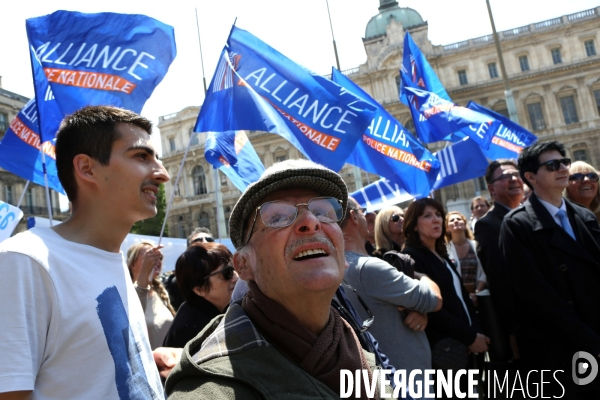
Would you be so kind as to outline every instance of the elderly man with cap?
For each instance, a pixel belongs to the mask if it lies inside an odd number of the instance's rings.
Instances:
[[[348,197],[346,185],[338,174],[308,160],[288,160],[268,168],[259,180],[248,187],[235,206],[229,221],[231,239],[237,250],[234,256],[234,266],[242,279],[248,281],[249,291],[242,300],[233,304],[224,315],[216,318],[194,339],[186,345],[181,360],[167,380],[166,389],[170,399],[207,398],[303,398],[336,399],[340,397],[340,370],[365,370],[370,378],[375,367],[373,355],[363,351],[353,330],[330,305],[333,295],[343,279],[345,270],[344,241],[339,224],[345,213]],[[361,392],[362,398],[368,398],[363,383]]]

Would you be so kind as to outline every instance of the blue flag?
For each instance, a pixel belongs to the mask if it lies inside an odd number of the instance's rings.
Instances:
[[[480,177],[484,175],[488,164],[488,162],[481,149],[473,140],[466,138],[451,145],[436,153],[441,165],[439,176],[433,187],[435,190],[471,179]]]
[[[427,122],[426,118],[418,112],[418,104],[409,102],[408,93],[404,88],[409,87],[420,89],[434,93],[444,100],[451,101],[451,99],[432,68],[408,32],[406,32],[404,38],[403,59],[401,68],[400,101],[409,107],[414,122],[417,135],[422,142],[427,143],[431,143],[444,140],[452,141],[456,141],[465,136],[463,135],[456,136],[450,133],[440,131]]]
[[[265,169],[263,164],[250,142],[245,131],[228,132],[208,132],[205,147],[205,156],[206,160],[219,169],[226,175],[239,190],[243,192],[249,184],[257,181],[263,173]]]
[[[295,146],[308,158],[336,171],[340,169],[371,120],[375,107],[350,93],[324,77],[313,75],[249,33],[234,26],[231,31],[227,45],[223,51],[221,60],[214,75],[195,127],[195,132],[220,132],[244,130],[255,130],[279,134]]]
[[[373,104],[378,105],[374,118],[369,126],[363,134],[347,161],[367,171],[384,177],[403,188],[407,192],[413,196],[427,196],[431,190],[432,185],[436,178],[439,170],[439,164],[434,156],[425,148],[390,114],[364,91],[336,69],[332,68],[332,75],[333,81],[358,96]]]
[[[0,167],[14,174],[39,185],[45,186],[43,173],[42,152],[44,150],[49,187],[60,193],[65,194],[57,175],[55,157],[54,140],[43,143],[40,137],[38,124],[39,120],[35,99],[31,99],[18,114],[11,123],[0,144]]]
[[[480,129],[481,124],[488,124],[490,127],[494,121],[493,117],[455,104],[440,97],[433,93],[416,88],[406,87],[407,96],[413,107],[426,119],[426,123],[430,124],[435,130],[444,134],[449,134],[459,131],[466,135],[484,149],[489,148],[493,135],[490,130]],[[479,129],[465,129],[472,125],[476,125]]]
[[[443,99],[452,101],[445,89],[427,60],[413,40],[408,31],[406,31],[404,38],[403,58],[401,71],[407,75],[407,79],[403,82],[405,86],[412,87],[428,91],[434,93]],[[401,101],[408,106],[409,103],[406,93],[401,92]]]
[[[369,211],[374,211],[415,198],[397,185],[384,178],[383,178],[350,194],[350,196],[354,198],[361,207],[365,207]],[[426,196],[419,196],[416,198],[424,197]]]
[[[491,127],[482,125],[478,128],[472,127],[467,129],[489,129],[493,135],[489,149],[482,149],[484,154],[488,159],[495,160],[501,158],[517,158],[522,149],[533,144],[537,141],[537,137],[526,129],[512,121],[508,118],[492,110],[490,110],[474,102],[470,101],[467,105],[467,108],[488,115],[496,120]]]
[[[139,113],[155,88],[163,78],[176,54],[173,28],[147,16],[109,13],[86,14],[77,12],[57,11],[49,15],[28,19],[26,25],[31,54],[32,69],[43,143],[53,138],[63,116],[89,105],[114,105]],[[56,104],[47,101],[56,98]]]

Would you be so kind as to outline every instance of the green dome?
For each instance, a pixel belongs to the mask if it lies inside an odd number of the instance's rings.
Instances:
[[[371,18],[367,25],[365,33],[365,39],[376,37],[386,33],[386,28],[392,18],[401,23],[405,29],[425,23],[419,13],[413,9],[409,8],[402,8],[398,6],[397,2],[393,2],[393,7],[385,6],[380,7],[380,13],[377,15]]]

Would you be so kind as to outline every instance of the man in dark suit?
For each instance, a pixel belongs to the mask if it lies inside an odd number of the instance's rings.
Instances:
[[[562,198],[563,189],[568,185],[570,159],[566,158],[564,146],[557,141],[533,144],[522,151],[518,160],[518,167],[522,179],[534,192],[524,205],[508,213],[503,222],[500,237],[500,247],[510,275],[510,282],[514,292],[515,314],[515,332],[524,368],[539,374],[541,370],[564,371],[548,373],[544,378],[544,396],[552,395],[568,399],[600,398],[600,378],[584,386],[574,383],[572,376],[577,352],[589,352],[591,360],[587,364],[589,372],[597,364],[600,350],[600,227],[593,213]]]
[[[505,363],[512,359],[518,358],[518,352],[513,334],[509,341],[509,336],[512,332],[512,324],[511,289],[507,278],[506,267],[501,261],[501,254],[499,246],[499,240],[501,225],[505,215],[511,210],[519,206],[523,195],[523,182],[520,177],[516,161],[509,159],[500,159],[491,162],[486,170],[485,177],[490,195],[495,204],[475,225],[475,238],[478,243],[477,255],[486,273],[488,286],[496,315],[498,328],[494,333],[486,331],[487,335],[491,335],[492,343],[490,350],[490,360],[499,363]]]

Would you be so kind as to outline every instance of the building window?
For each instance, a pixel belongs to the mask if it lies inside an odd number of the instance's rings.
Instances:
[[[35,198],[33,190],[33,188],[28,188],[26,194],[26,203],[27,209],[29,214],[34,214]]]
[[[496,64],[495,62],[488,64],[488,69],[490,77],[491,78],[498,78],[498,73],[497,69]]]
[[[600,116],[600,90],[595,90],[594,93],[595,100],[597,108],[598,113]]]
[[[553,48],[555,49],[551,49],[551,53],[552,59],[554,64],[558,64],[562,63],[562,60],[560,48]]]
[[[5,197],[5,202],[9,204],[16,205],[14,204],[13,193],[13,187],[9,185],[6,185],[5,188],[5,194],[4,199]]]
[[[560,97],[560,102],[563,113],[564,119],[566,124],[570,124],[579,122],[573,94],[570,96]]]
[[[190,128],[189,132],[190,142],[191,142],[189,147],[194,146],[199,144],[198,134],[196,134],[193,130],[193,128]]]
[[[588,160],[587,153],[588,152],[584,149],[573,150],[573,157],[574,161],[582,161],[587,162]]]
[[[532,103],[527,105],[531,126],[534,131],[541,130],[545,129],[545,123],[542,111],[541,103],[537,102],[538,103]]]
[[[183,220],[184,220],[183,216],[179,216],[179,220],[177,226],[178,226],[178,230],[179,238],[186,238],[186,233],[184,224]]]
[[[406,129],[409,132],[414,136],[416,137],[416,133],[414,121],[413,121],[411,117],[410,119],[406,121],[403,125]]]
[[[590,56],[594,56],[597,54],[596,51],[595,46],[593,38],[592,40],[588,40],[584,42],[584,44],[587,56],[590,57]]]
[[[0,134],[4,133],[8,128],[8,115],[5,113],[0,112]]]
[[[528,61],[528,57],[525,55],[523,55],[518,57],[520,66],[522,72],[529,71],[530,69]]]
[[[203,212],[200,213],[198,221],[198,227],[204,227],[210,230],[211,230],[210,219],[208,213],[203,211]]]
[[[221,173],[220,175],[220,179],[221,185],[222,187],[226,187],[228,186],[228,182],[227,177],[225,174]]]
[[[169,141],[169,143],[170,151],[173,152],[176,150],[175,138],[172,137],[168,139]]]
[[[284,161],[288,159],[288,157],[285,153],[284,155],[277,155],[275,158],[275,162],[280,162]]]
[[[206,186],[206,179],[204,169],[202,166],[197,166],[193,169],[192,176],[194,188],[194,195],[200,195],[208,193]]]
[[[458,72],[458,76],[460,85],[464,85],[468,84],[468,82],[466,70],[459,70]]]

